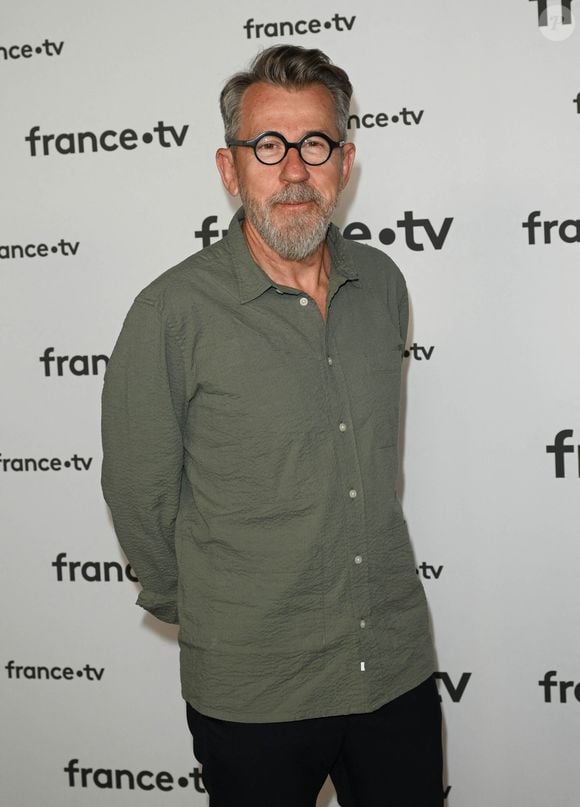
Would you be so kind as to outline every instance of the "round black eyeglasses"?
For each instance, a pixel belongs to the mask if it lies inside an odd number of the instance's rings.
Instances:
[[[274,165],[280,163],[286,156],[290,148],[296,148],[303,162],[308,165],[316,166],[324,164],[330,157],[334,148],[342,148],[346,141],[334,141],[324,133],[315,131],[307,133],[301,140],[294,142],[287,141],[283,135],[275,131],[267,131],[250,140],[238,140],[234,139],[227,141],[227,147],[239,146],[252,148],[258,161],[266,165]]]

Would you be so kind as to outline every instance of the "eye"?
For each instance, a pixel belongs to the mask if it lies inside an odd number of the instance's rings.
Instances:
[[[303,142],[300,151],[303,159],[308,163],[314,165],[324,163],[328,158],[331,151],[331,147],[327,141],[320,136],[314,134],[307,137]]]
[[[303,144],[303,148],[313,151],[322,150],[327,150],[328,146],[325,140],[319,137],[309,137]]]
[[[272,158],[272,157],[283,153],[285,147],[282,141],[274,136],[266,136],[258,141],[256,145],[256,151],[261,156]]]

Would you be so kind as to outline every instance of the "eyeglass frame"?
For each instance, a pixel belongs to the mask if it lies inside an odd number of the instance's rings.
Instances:
[[[307,165],[315,167],[325,164],[331,158],[334,149],[341,148],[346,144],[346,140],[335,141],[323,132],[315,131],[311,131],[305,134],[299,141],[293,142],[288,141],[280,132],[268,130],[249,140],[242,140],[232,139],[225,142],[228,147],[235,146],[249,147],[253,149],[255,158],[263,165],[271,166],[280,164],[285,158],[290,148],[296,148],[301,160]],[[320,163],[311,163],[303,158],[300,150],[305,141],[312,136],[320,137],[327,142],[330,147],[329,155]],[[283,142],[285,149],[283,156],[275,162],[269,163],[263,161],[258,155],[256,149],[258,142],[266,136],[274,136],[278,138]]]

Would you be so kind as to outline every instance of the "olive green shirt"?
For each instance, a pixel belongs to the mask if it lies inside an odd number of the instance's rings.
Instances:
[[[332,261],[325,322],[313,299],[301,291],[277,285],[253,262],[242,234],[240,209],[224,238],[166,272],[139,294],[129,312],[107,368],[103,397],[103,488],[121,544],[142,585],[138,603],[164,621],[179,623],[182,695],[199,712],[230,721],[269,722],[372,711],[422,682],[435,670],[426,603],[395,488],[401,364],[408,318],[406,283],[395,265],[382,251],[344,239],[332,224],[326,237]]]

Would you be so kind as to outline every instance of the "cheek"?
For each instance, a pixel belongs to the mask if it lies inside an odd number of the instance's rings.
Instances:
[[[341,175],[335,172],[334,172],[329,176],[324,178],[324,182],[320,182],[317,187],[320,193],[328,200],[334,200],[342,188]]]
[[[273,174],[271,177],[260,172],[252,172],[248,171],[245,175],[241,177],[241,186],[246,194],[253,199],[262,203],[278,192],[282,189],[282,185]]]

